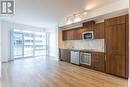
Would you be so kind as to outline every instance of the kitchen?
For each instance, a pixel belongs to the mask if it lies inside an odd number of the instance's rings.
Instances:
[[[128,17],[130,12],[129,5],[129,0],[0,0],[0,7],[2,8],[0,12],[1,17],[0,20],[0,40],[1,44],[0,55],[0,87],[129,87],[129,66],[129,59],[130,39],[129,22],[130,18]],[[12,12],[10,15],[10,10],[14,10]]]
[[[67,26],[59,27],[59,60],[74,64],[74,65],[83,66],[83,67],[99,71],[109,74],[119,77],[128,79],[128,14],[123,14],[125,15],[119,15],[108,17],[99,20],[103,20],[101,21],[97,21],[93,19],[94,20],[85,21],[81,22],[79,26],[75,24],[71,24]],[[73,25],[75,25],[73,27],[69,27]]]

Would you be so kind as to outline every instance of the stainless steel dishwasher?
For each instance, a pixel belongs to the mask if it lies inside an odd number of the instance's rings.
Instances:
[[[81,63],[79,62],[80,60],[79,56],[80,57],[79,51],[71,51],[71,63],[79,65]]]

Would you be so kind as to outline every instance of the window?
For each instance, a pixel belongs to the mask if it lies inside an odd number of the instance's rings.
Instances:
[[[22,33],[14,33],[13,37],[14,39],[14,58],[18,58],[24,56],[22,55],[23,45],[23,40]]]
[[[47,42],[48,44],[47,39],[47,33],[34,32],[24,31],[25,32],[20,31],[16,30],[18,31],[15,31],[13,35],[14,37],[14,48],[13,46],[14,50],[14,58],[28,57],[35,56],[40,56],[47,55]]]
[[[47,51],[46,46],[46,40],[47,42],[46,38],[46,34],[44,33],[35,33],[35,56],[45,55],[46,53],[46,49]]]
[[[33,48],[34,43],[34,39],[33,35],[34,37],[33,33],[24,33],[24,57],[34,56],[33,55],[33,51],[34,49]]]

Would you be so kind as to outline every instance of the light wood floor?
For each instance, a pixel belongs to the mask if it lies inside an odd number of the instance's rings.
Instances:
[[[56,60],[55,58],[51,58],[47,57],[48,58],[43,57],[45,58],[34,58],[18,60],[14,61],[15,62],[4,63],[2,67],[2,87],[127,87],[127,80],[110,75],[106,74],[100,72],[85,68],[74,65]]]

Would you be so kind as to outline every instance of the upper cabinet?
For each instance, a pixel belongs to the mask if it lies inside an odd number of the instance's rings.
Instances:
[[[94,31],[94,29],[95,21],[91,21],[83,23],[84,30],[85,32],[90,31]]]
[[[116,17],[108,19],[105,20],[105,26],[110,26],[119,24],[123,24],[126,23],[126,16],[119,16],[121,17]]]
[[[72,29],[73,30],[68,30],[62,31],[63,35],[62,33],[63,37],[62,35],[63,40],[73,40],[74,36],[74,30]]]
[[[91,21],[83,23],[83,27],[87,27],[86,28],[95,24],[95,21]]]
[[[78,28],[72,30],[75,31],[73,33],[73,40],[81,40],[82,38],[82,33],[84,32],[84,28],[82,27]]]
[[[105,34],[104,27],[104,22],[102,23],[98,23],[94,25],[94,39],[104,39],[104,32]]]
[[[63,30],[62,32],[62,36],[63,40],[81,40],[82,38],[82,34],[84,31],[85,30],[81,27],[77,28],[76,28],[68,30]]]
[[[74,29],[64,30],[62,32],[62,37],[64,41],[67,40],[82,40],[82,33],[90,31],[93,31],[94,33],[94,39],[104,39],[104,23],[99,23],[95,24],[95,21],[91,21],[89,22],[83,23],[83,27],[73,28]]]

